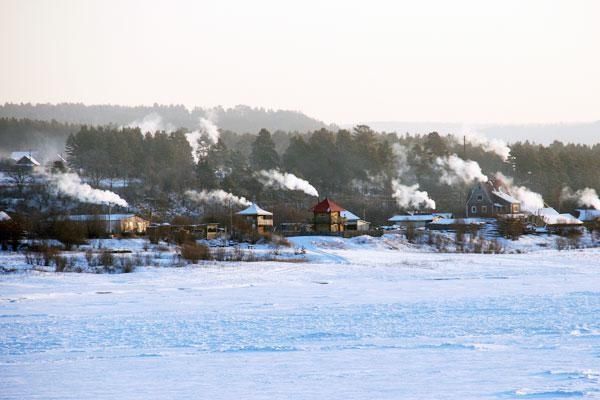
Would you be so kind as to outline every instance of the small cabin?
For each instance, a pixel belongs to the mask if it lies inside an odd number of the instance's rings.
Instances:
[[[583,226],[583,222],[577,218],[570,214],[566,213],[561,214],[553,208],[548,207],[540,209],[536,212],[528,217],[528,223],[534,226],[536,231],[541,232],[556,233],[563,234],[561,233],[577,232],[581,231]]]
[[[395,215],[387,220],[392,224],[393,229],[394,228],[404,229],[410,226],[417,228],[425,228],[429,224],[434,221],[444,218],[452,218],[452,213],[432,213],[430,214],[417,214],[399,215]]]
[[[490,218],[505,214],[517,214],[521,213],[520,202],[506,192],[498,182],[491,180],[487,182],[478,182],[471,190],[466,203],[466,216],[469,218]]]
[[[243,210],[236,213],[236,215],[243,217],[246,222],[251,226],[253,230],[260,234],[265,234],[271,232],[273,228],[273,213],[264,210],[254,203],[252,203],[249,207]]]
[[[371,223],[360,218],[358,216],[347,210],[343,210],[341,213],[341,217],[343,218],[344,222],[344,229],[347,231],[369,231]]]
[[[87,225],[92,225],[99,226],[103,232],[113,234],[145,234],[150,222],[133,214],[93,214],[91,215],[71,215],[67,217],[67,220],[81,223]]]
[[[314,215],[313,224],[314,222],[314,231],[319,232],[343,232],[345,229],[345,221],[342,215],[344,208],[327,198],[325,199],[314,206],[312,210]]]

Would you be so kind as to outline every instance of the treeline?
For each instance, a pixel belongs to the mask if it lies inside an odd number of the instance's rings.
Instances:
[[[88,105],[79,103],[41,104],[19,103],[21,104],[6,103],[0,106],[0,118],[33,119],[47,121],[55,120],[64,123],[82,125],[107,125],[126,126],[149,116],[159,116],[164,123],[177,128],[183,128],[192,130],[198,127],[199,118],[208,118],[216,121],[221,129],[239,133],[256,132],[263,128],[273,131],[281,130],[293,132],[308,132],[328,127],[323,123],[300,112],[287,110],[273,110],[239,105],[232,108],[215,107],[210,109],[197,107],[190,111],[184,105],[165,105],[155,104],[151,106]]]

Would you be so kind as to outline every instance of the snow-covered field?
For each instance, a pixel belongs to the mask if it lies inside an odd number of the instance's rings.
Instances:
[[[0,276],[0,399],[15,399],[459,399],[600,398],[600,249],[561,251],[542,249],[525,254],[442,254],[422,251],[390,240],[294,238],[295,245],[306,247],[308,263],[211,263],[185,268],[138,268],[133,274],[62,274],[31,271]]]

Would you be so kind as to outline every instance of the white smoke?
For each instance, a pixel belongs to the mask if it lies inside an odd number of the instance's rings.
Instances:
[[[311,196],[318,197],[318,192],[315,187],[310,184],[309,182],[290,173],[281,172],[277,170],[273,169],[271,170],[262,170],[257,173],[257,177],[262,184],[273,187],[294,190],[299,190]]]
[[[199,141],[204,134],[212,144],[216,144],[219,139],[220,133],[217,126],[212,122],[208,119],[200,117],[199,122],[199,129],[189,133],[186,133],[185,136],[192,149],[192,155],[196,164],[199,160],[198,150],[200,146]]]
[[[76,173],[62,173],[60,174],[48,175],[48,178],[52,187],[58,192],[75,198],[82,202],[96,204],[110,204],[127,207],[128,203],[122,198],[114,192],[107,190],[103,190],[92,188],[89,184],[82,182],[81,178]]]
[[[586,188],[578,190],[574,193],[568,186],[562,189],[560,198],[564,201],[565,200],[573,200],[577,201],[577,204],[581,206],[593,207],[595,209],[600,210],[600,199],[595,189],[591,188]]]
[[[434,200],[430,199],[427,192],[418,190],[419,188],[419,184],[415,184],[410,186],[404,185],[398,180],[394,179],[391,183],[393,192],[392,196],[400,207],[405,208],[426,208],[435,209],[436,204]]]
[[[163,119],[158,113],[152,113],[145,116],[140,120],[136,120],[124,126],[130,128],[139,128],[142,133],[149,133],[153,135],[158,131],[164,131],[168,133],[175,131],[175,126],[169,123],[165,123]]]
[[[252,203],[243,197],[239,197],[219,189],[210,191],[204,190],[198,192],[194,190],[189,190],[185,192],[185,195],[192,200],[197,202],[206,203],[216,203],[225,205],[234,204],[244,206],[248,206]]]
[[[544,208],[544,201],[542,195],[529,189],[528,187],[515,185],[512,177],[505,176],[501,172],[497,172],[496,177],[503,185],[511,196],[520,201],[522,211],[533,213],[537,212],[539,209]]]
[[[441,174],[439,179],[441,183],[452,185],[462,182],[468,184],[476,181],[485,182],[488,180],[487,176],[483,174],[481,168],[477,162],[470,160],[463,160],[455,154],[448,156],[435,158],[435,166]]]
[[[492,152],[498,155],[503,161],[507,160],[510,154],[510,149],[506,143],[503,140],[495,138],[489,138],[479,133],[475,132],[471,130],[466,127],[463,127],[460,133],[455,135],[458,139],[462,141],[463,137],[471,144],[475,146],[480,146],[486,151]]]

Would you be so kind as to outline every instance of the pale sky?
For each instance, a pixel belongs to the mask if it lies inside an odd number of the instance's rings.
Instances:
[[[455,0],[425,1],[232,1],[52,1],[0,0],[0,102],[83,102],[89,104],[136,104],[169,103],[208,107],[218,105],[229,107],[237,104],[298,110],[328,122],[342,123],[383,120],[490,123],[565,122],[600,120],[600,1]]]

